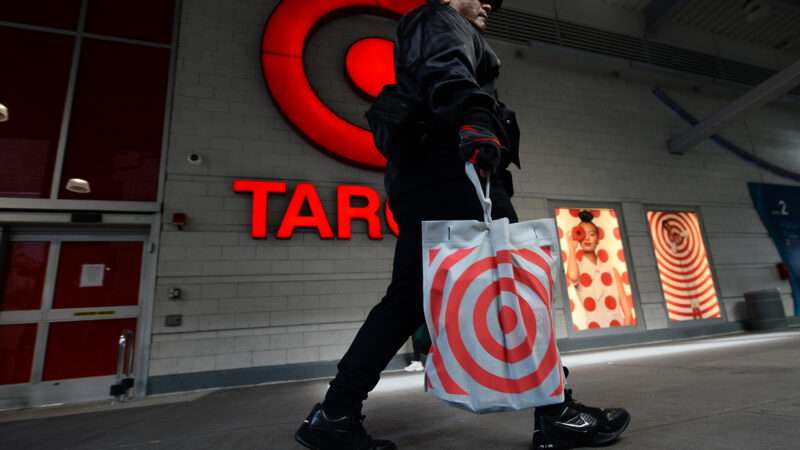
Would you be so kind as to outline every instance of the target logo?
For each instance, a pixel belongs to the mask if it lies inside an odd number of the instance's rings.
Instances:
[[[720,317],[720,310],[708,259],[697,217],[693,212],[667,212],[649,211],[647,215],[656,255],[657,263],[670,319],[677,321]]]
[[[369,10],[377,14],[400,16],[423,4],[425,0],[283,0],[275,9],[265,26],[262,45],[262,69],[267,87],[279,108],[289,121],[310,140],[337,158],[352,164],[377,170],[385,169],[386,161],[374,145],[371,132],[347,121],[326,106],[312,88],[304,67],[304,48],[313,29],[330,16],[351,10]],[[383,86],[394,82],[393,53],[393,42],[384,39],[368,38],[359,41],[352,45],[346,56],[346,69],[351,80],[356,87],[368,95],[375,97]]]
[[[563,394],[564,382],[551,316],[554,283],[552,275],[556,263],[546,249],[499,250],[492,256],[482,256],[481,247],[451,250],[436,247],[426,255],[426,273],[425,312],[433,342],[425,381],[429,389],[442,391],[436,394],[463,403],[469,394],[471,403],[493,398],[496,402],[500,392],[509,403],[499,407],[522,404],[531,398],[532,391],[541,390],[534,395],[555,400]]]

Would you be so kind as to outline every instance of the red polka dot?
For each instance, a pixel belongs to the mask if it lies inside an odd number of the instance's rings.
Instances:
[[[594,322],[590,322],[588,326],[589,329],[595,329],[600,328],[600,325],[596,322],[592,321]]]
[[[605,299],[605,304],[607,309],[612,310],[616,309],[617,305],[617,300],[612,296],[607,296]]]
[[[580,331],[580,329],[577,325],[573,324],[572,327],[574,331]]]
[[[620,231],[618,227],[615,227],[613,231],[613,233],[614,237],[618,240],[621,240],[621,236]]]
[[[563,229],[560,227],[558,227],[558,233],[559,239],[563,239],[564,235]]]
[[[609,211],[608,209],[610,216],[616,218],[617,216],[616,211],[612,209],[611,209]]]
[[[581,251],[577,251],[576,256],[577,261],[580,262],[581,262],[584,256],[583,252]]]
[[[513,330],[517,325],[517,320],[516,313],[511,308],[507,306],[503,306],[500,311],[498,316],[501,328],[504,333],[507,334]]]
[[[594,311],[596,308],[596,302],[593,298],[589,297],[588,297],[584,299],[583,304],[585,309],[590,312]]]
[[[559,208],[555,208],[555,214],[556,216],[560,215],[561,211],[561,209]]]
[[[600,261],[604,263],[608,261],[609,257],[607,251],[600,249],[597,254]]]
[[[570,311],[573,312],[574,312],[575,308],[575,303],[573,299],[570,299]]]
[[[601,280],[604,285],[609,286],[613,283],[613,279],[611,274],[607,272],[604,272],[601,276]]]
[[[591,286],[592,282],[592,277],[588,274],[585,273],[580,275],[580,284],[585,287],[587,287]]]
[[[623,250],[619,250],[617,253],[617,258],[618,256],[619,261],[624,262],[625,262],[625,255]]]
[[[620,322],[616,320],[612,320],[610,323],[610,326],[613,327],[620,327],[621,325],[621,323]]]
[[[599,210],[591,210],[591,214],[596,218],[600,216],[601,215],[601,211]]]
[[[630,283],[627,271],[626,273],[625,271],[621,276],[622,280],[625,284],[630,284]]]
[[[598,230],[598,239],[601,240],[605,237],[605,233],[603,229],[599,227],[598,226],[597,232]]]
[[[565,262],[567,261],[568,256],[566,252],[567,251],[562,251],[562,261]]]
[[[580,214],[580,210],[578,209],[576,209],[572,208],[574,209],[569,209],[569,213],[574,217],[578,218]]]

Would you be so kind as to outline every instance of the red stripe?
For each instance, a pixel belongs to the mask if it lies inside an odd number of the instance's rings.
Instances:
[[[674,307],[687,308],[691,308],[691,304],[690,302],[684,303],[675,302],[670,300],[665,300],[665,302],[669,305]]]
[[[716,293],[713,293],[713,295],[709,296],[707,299],[700,301],[699,305],[702,307],[703,306],[710,301],[715,301],[715,304],[717,299]]]
[[[430,304],[432,323],[434,327],[434,335],[439,336],[439,319],[441,312],[441,307],[444,287],[446,282],[449,271],[452,267],[466,257],[470,253],[476,249],[477,247],[466,249],[461,249],[446,257],[437,270],[432,283],[430,294]]]
[[[681,279],[673,277],[670,273],[665,270],[659,272],[661,276],[666,278],[672,281],[680,283],[690,283],[695,281],[701,277],[706,275],[707,266],[701,270],[699,274],[691,278],[685,279]],[[660,267],[660,262],[659,265]]]
[[[429,251],[429,265],[432,265],[436,257],[439,253],[441,249],[442,248],[431,248]]]
[[[717,303],[714,303],[714,304],[707,308],[701,310],[701,314],[705,315],[707,313],[714,309],[714,308],[718,306]]]
[[[547,277],[549,283],[551,296],[548,298],[543,296],[543,300],[547,301],[548,307],[552,302],[552,292],[554,283],[551,271],[550,266],[541,256],[534,252],[528,249],[520,249],[513,252],[521,256],[528,261],[533,263],[543,270]]]
[[[686,295],[674,294],[670,292],[669,293],[665,292],[665,294],[667,294],[673,297],[680,299],[687,299],[689,300],[694,299],[698,299],[703,296],[707,294],[710,291],[714,289],[713,283],[701,292],[693,295]]]
[[[683,291],[696,290],[696,288],[700,287],[707,283],[711,278],[710,271],[703,280],[696,283],[688,282],[682,282],[687,286],[679,286],[673,285],[669,283],[662,279],[662,284],[674,290],[679,291]]]
[[[459,395],[467,395],[467,392],[456,383],[454,379],[450,376],[445,367],[438,349],[432,345],[431,350],[432,361],[438,377],[445,391],[450,394]]]
[[[561,395],[563,393],[565,384],[564,381],[563,369],[559,366],[555,369],[560,371],[559,386],[549,395],[552,397],[557,397]]]

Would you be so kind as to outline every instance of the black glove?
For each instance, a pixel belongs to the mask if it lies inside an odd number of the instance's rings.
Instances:
[[[464,124],[459,131],[460,140],[459,149],[459,153],[463,160],[473,163],[477,168],[492,174],[496,173],[501,163],[504,148],[495,134],[486,128],[478,125],[472,125]]]

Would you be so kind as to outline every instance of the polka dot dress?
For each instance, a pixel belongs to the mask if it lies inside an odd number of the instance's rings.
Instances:
[[[613,276],[613,269],[609,264],[598,257],[596,264],[590,261],[590,258],[584,257],[579,260],[578,265],[580,276],[575,288],[579,301],[572,312],[574,324],[580,329],[605,328],[616,326],[621,326],[624,321],[624,314],[618,298],[619,294],[618,285]]]
[[[580,249],[576,251],[579,274],[578,282],[567,287],[574,330],[617,327],[624,326],[624,313],[617,280],[614,276],[614,268],[621,277],[622,289],[627,297],[631,295],[627,268],[617,214],[613,209],[588,209],[594,217],[593,222],[598,228],[598,245],[595,251],[596,263],[585,257]],[[555,209],[565,274],[568,260],[567,245],[574,245],[570,239],[572,229],[580,224],[579,216],[581,209],[572,209],[561,208]]]

